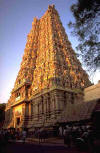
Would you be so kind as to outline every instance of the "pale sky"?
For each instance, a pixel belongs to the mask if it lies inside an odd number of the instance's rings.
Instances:
[[[17,76],[24,51],[26,42],[27,35],[30,31],[32,27],[32,23],[33,19],[35,16],[39,18],[44,14],[50,4],[55,4],[55,8],[56,8],[59,14],[64,27],[74,50],[77,44],[77,40],[76,38],[71,36],[71,29],[69,29],[67,25],[69,21],[74,19],[70,10],[70,6],[77,1],[75,0],[0,0],[0,67],[1,65],[0,74],[0,103],[7,102],[8,99],[11,91],[14,86],[14,83]],[[92,79],[95,84],[99,80],[100,72],[97,72],[93,79]]]

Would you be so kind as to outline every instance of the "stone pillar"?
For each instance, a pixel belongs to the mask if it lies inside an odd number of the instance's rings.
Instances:
[[[45,95],[44,94],[43,99],[44,110],[44,114],[46,114],[47,108],[47,99]]]
[[[39,114],[42,114],[42,97],[40,95],[39,100]]]
[[[25,116],[29,116],[29,104],[27,102],[25,105]]]
[[[35,107],[35,112],[37,116],[38,113],[38,104],[36,104]]]
[[[70,92],[66,92],[66,97],[67,105],[69,105],[71,101],[71,93]]]
[[[55,109],[58,110],[63,110],[64,104],[64,96],[63,91],[59,91],[58,89],[58,91],[56,90],[54,91],[55,105]]]
[[[53,92],[50,92],[50,99],[51,109],[52,113],[55,109],[55,98]]]
[[[44,114],[44,99],[42,95],[41,99],[41,103],[42,107],[41,105],[42,109],[42,114]]]
[[[35,100],[34,99],[33,106],[33,120],[37,120],[38,110],[38,106]]]
[[[33,114],[33,104],[31,102],[31,117]]]
[[[51,109],[51,104],[50,97],[50,93],[48,93],[48,110],[50,113]]]
[[[22,116],[21,120],[22,122],[22,126],[24,126],[25,116],[25,110],[26,106],[24,102],[22,105]]]
[[[13,109],[13,111],[14,117],[13,115],[14,124],[14,128],[16,128],[16,119],[14,111],[14,107]]]
[[[29,116],[33,115],[32,114],[31,109],[31,103],[29,103]]]

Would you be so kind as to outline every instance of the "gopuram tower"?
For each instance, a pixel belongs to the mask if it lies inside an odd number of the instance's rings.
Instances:
[[[48,7],[48,9],[44,15],[40,19],[34,18],[34,21],[32,23],[32,28],[30,32],[27,37],[27,41],[24,52],[19,72],[16,79],[15,84],[10,97],[6,106],[6,120],[5,118],[6,127],[23,128],[23,127],[30,128],[46,126],[54,126],[57,122],[61,122],[63,117],[63,113],[68,107],[70,108],[76,104],[83,103],[83,88],[87,87],[91,84],[86,73],[82,68],[80,63],[76,56],[76,55],[72,48],[61,22],[58,13],[53,5]],[[66,120],[67,122],[67,117]]]

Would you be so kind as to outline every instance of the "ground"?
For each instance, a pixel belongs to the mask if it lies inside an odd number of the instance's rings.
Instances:
[[[30,138],[26,139],[25,143],[23,143],[23,140],[16,140],[16,142],[12,141],[9,141],[9,143],[5,143],[0,146],[0,153],[96,153],[100,153],[100,140],[98,141],[96,141],[94,150],[96,151],[94,152],[92,150],[92,152],[88,150],[84,151],[83,150],[81,151],[73,145],[71,145],[71,148],[68,148],[67,145],[64,144],[63,139],[54,138],[50,138],[45,141],[46,142],[39,143],[39,140],[37,139],[28,139]]]
[[[5,153],[81,153],[79,152],[81,151],[79,151],[74,148],[68,148],[63,146],[59,146],[55,144],[56,145],[43,144],[45,145],[41,144],[43,145],[39,144],[31,144],[27,143],[27,144],[16,143],[14,144],[9,144],[6,146],[6,150]],[[86,152],[81,152],[82,153],[88,153]]]

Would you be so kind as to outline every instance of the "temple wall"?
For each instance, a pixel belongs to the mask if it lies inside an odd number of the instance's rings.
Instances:
[[[78,104],[83,101],[83,94],[78,94],[61,90],[56,90],[56,89],[49,92],[42,94],[33,99],[30,103],[31,111],[29,116],[28,127],[34,127],[49,126],[55,124],[58,120],[60,121],[64,111],[69,110],[66,108],[71,106],[71,105],[75,106],[74,105]],[[29,106],[27,106],[27,111],[29,108]],[[31,115],[31,120],[30,118]]]
[[[13,124],[13,109],[11,107],[9,110],[8,108],[5,112],[5,124],[9,125],[9,128],[11,124]],[[14,125],[12,125],[12,126],[13,126]]]
[[[84,101],[90,101],[98,99],[100,99],[100,83],[98,83],[98,84],[90,86],[91,87],[85,88],[84,93]]]

